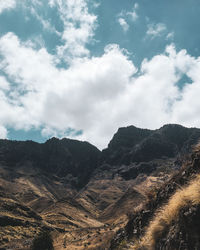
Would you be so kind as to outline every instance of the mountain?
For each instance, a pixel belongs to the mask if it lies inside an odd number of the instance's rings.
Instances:
[[[111,141],[108,146],[108,148],[103,151],[104,161],[112,165],[129,165],[133,162],[145,162],[165,157],[174,157],[185,150],[189,149],[191,145],[195,143],[200,134],[200,130],[195,128],[188,129],[179,125],[173,124],[169,124],[171,125],[166,125],[161,128],[157,130],[153,130],[141,129],[132,126],[125,128],[120,128]]]
[[[137,230],[137,237],[141,236],[140,232],[144,232],[143,224],[147,225],[150,219],[141,219],[153,216],[155,210],[168,199],[177,186],[185,184],[181,182],[167,188],[167,183],[172,183],[173,176],[181,176],[182,166],[188,162],[189,156],[200,138],[200,129],[194,128],[187,128],[174,124],[168,124],[156,130],[141,129],[131,126],[119,129],[113,137],[106,149],[100,151],[94,146],[88,143],[75,140],[53,138],[42,144],[31,141],[18,141],[0,140],[0,245],[5,249],[16,247],[20,249],[29,249],[34,236],[42,230],[48,230],[52,233],[55,249],[106,249],[114,247],[121,243],[123,239],[130,239]],[[154,201],[156,191],[161,192],[156,196],[158,200]],[[140,227],[135,227],[138,222]],[[148,203],[149,198],[153,201]]]
[[[134,212],[130,215],[129,220],[124,228],[120,228],[112,240],[110,249],[125,249],[148,250],[153,249],[157,250],[166,249],[181,249],[185,250],[200,249],[200,237],[199,233],[200,229],[200,225],[199,221],[200,215],[200,146],[197,144],[190,156],[178,172],[174,174],[164,183],[156,189],[154,188],[149,190],[149,197],[143,205],[140,210]]]
[[[52,138],[45,143],[41,144],[30,141],[26,141],[22,142],[18,141],[0,140],[0,162],[11,168],[16,169],[23,167],[27,169],[33,168],[35,171],[37,170],[45,172],[45,173],[54,174],[59,177],[66,178],[70,175],[72,176],[74,184],[76,187],[80,188],[86,184],[89,179],[92,172],[97,166],[99,155],[100,157],[100,152],[97,148],[90,144],[86,142],[82,142],[74,140],[68,139],[64,139],[60,140],[56,138]]]
[[[102,160],[101,165],[105,165],[107,164],[114,167],[118,171],[119,175],[126,179],[131,179],[136,178],[139,174],[144,173],[149,174],[162,165],[171,165],[170,167],[181,167],[181,158],[180,156],[190,152],[192,145],[196,144],[200,136],[200,130],[195,128],[191,128],[189,129],[179,125],[174,124],[170,124],[164,126],[157,130],[153,130],[141,129],[132,126],[125,128],[120,128],[113,138],[109,144],[107,149],[103,150],[102,155]],[[170,161],[172,159],[177,159],[170,162]]]

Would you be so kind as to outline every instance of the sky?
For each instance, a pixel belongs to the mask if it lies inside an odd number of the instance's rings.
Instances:
[[[200,38],[199,26],[200,5],[198,0],[136,0],[10,0],[0,0],[0,139],[31,140],[42,142],[54,136],[60,138],[66,137],[75,139],[88,141],[101,149],[105,148],[119,127],[132,125],[143,128],[155,129],[169,123],[177,123],[189,127],[200,127],[199,111],[200,107]]]

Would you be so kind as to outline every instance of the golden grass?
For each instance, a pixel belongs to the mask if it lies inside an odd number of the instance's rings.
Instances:
[[[26,227],[20,226],[14,226],[16,227],[9,226],[5,226],[7,227],[0,227],[0,246],[1,246],[7,243],[12,243],[12,241],[26,239],[30,239],[34,237],[39,231],[39,228],[35,228],[31,226]]]
[[[186,186],[182,189],[177,190],[175,194],[171,197],[167,204],[162,207],[155,215],[153,219],[148,226],[144,236],[140,239],[139,244],[138,243],[132,248],[135,249],[144,249],[153,250],[155,247],[156,241],[160,238],[162,234],[178,216],[181,208],[190,205],[190,206],[200,204],[200,175],[197,175],[195,179],[194,179]]]

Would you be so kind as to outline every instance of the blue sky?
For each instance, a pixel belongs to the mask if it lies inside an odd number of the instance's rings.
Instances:
[[[200,127],[200,122],[198,118],[200,87],[200,43],[199,22],[200,6],[197,0],[155,0],[151,1],[147,0],[101,0],[9,0],[0,2],[0,138],[24,140],[29,139],[41,142],[53,136],[74,138],[91,142],[101,148],[105,147],[118,128],[122,126],[134,125],[147,128],[157,128],[166,123],[178,123],[191,127]]]

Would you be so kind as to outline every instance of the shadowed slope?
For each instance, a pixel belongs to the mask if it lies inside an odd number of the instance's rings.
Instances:
[[[200,243],[200,239],[199,235],[200,225],[199,221],[200,215],[200,148],[198,144],[194,149],[190,159],[188,158],[187,162],[183,165],[179,172],[172,177],[163,185],[157,189],[152,189],[148,192],[151,194],[150,199],[140,210],[134,213],[124,229],[118,232],[112,242],[111,249],[116,249],[123,241],[127,243],[120,249],[126,249],[126,245],[129,249],[148,250],[153,249],[157,250],[180,249],[186,250],[199,249]]]

